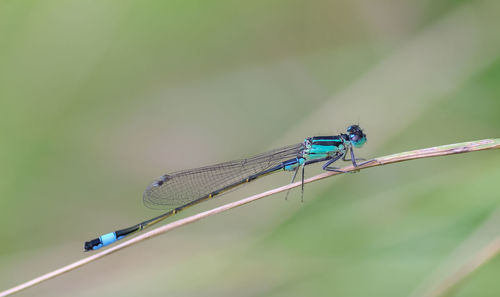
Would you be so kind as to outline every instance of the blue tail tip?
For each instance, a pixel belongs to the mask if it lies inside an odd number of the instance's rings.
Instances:
[[[102,244],[102,246],[105,246],[110,244],[116,241],[117,239],[116,233],[114,232],[110,232],[112,233],[105,234],[100,237],[100,240]]]

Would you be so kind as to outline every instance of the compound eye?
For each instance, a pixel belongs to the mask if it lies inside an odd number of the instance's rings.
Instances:
[[[350,134],[350,136],[349,136],[351,141],[355,142],[359,140],[359,136],[355,134]]]
[[[352,125],[348,127],[347,130],[348,133],[354,133],[361,130],[359,126],[357,125]]]

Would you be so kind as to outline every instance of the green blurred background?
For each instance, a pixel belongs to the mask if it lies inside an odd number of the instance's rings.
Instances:
[[[27,1],[2,0],[0,4],[0,291],[89,255],[82,252],[84,241],[162,213],[142,207],[141,192],[154,178],[168,172],[250,156],[283,145],[300,142],[306,136],[341,133],[349,124],[359,123],[368,135],[368,143],[358,151],[358,156],[371,157],[424,147],[500,136],[500,22],[498,1],[364,0],[342,1]],[[500,151],[485,152],[407,162],[328,179],[306,186],[305,203],[300,203],[300,191],[292,191],[288,201],[279,195],[204,220],[137,245],[25,291],[20,296],[419,296],[499,233]],[[450,296],[500,296],[500,259],[495,259],[470,276]],[[183,212],[176,219],[289,182],[290,174],[278,174]],[[307,176],[320,172],[319,168],[307,168]]]

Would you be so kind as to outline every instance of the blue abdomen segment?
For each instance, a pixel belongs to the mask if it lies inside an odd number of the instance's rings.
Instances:
[[[299,166],[303,164],[304,164],[305,160],[304,158],[296,158],[294,159],[293,159],[283,162],[283,170],[288,171],[293,171]]]
[[[143,229],[143,224],[138,224],[131,227],[115,231],[115,232],[108,233],[101,236],[92,240],[85,242],[84,246],[84,250],[87,251],[96,250],[100,248],[111,244],[118,240],[119,240],[132,233]]]
[[[113,243],[118,240],[122,238],[124,236],[117,237],[115,232],[111,232],[103,235],[99,237],[92,247],[92,250],[96,250],[100,248],[108,245]]]
[[[104,246],[109,245],[117,240],[116,233],[114,232],[110,232],[112,233],[105,234],[99,237],[101,241],[103,247]]]

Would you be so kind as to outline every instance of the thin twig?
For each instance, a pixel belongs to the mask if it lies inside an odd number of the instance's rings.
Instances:
[[[266,197],[278,193],[283,192],[301,185],[301,182],[296,182],[291,184],[277,188],[218,207],[156,228],[124,242],[56,270],[2,292],[0,292],[0,297],[7,296],[45,281],[80,267],[103,257],[137,243],[202,219],[246,204]],[[500,139],[485,139],[483,140],[453,144],[429,148],[394,154],[373,159],[357,167],[349,166],[343,167],[342,171],[347,172],[404,161],[416,159],[448,155],[484,150],[500,148]],[[341,173],[328,171],[305,180],[304,183],[309,183],[323,179]],[[497,245],[493,247],[500,251],[500,246]]]

